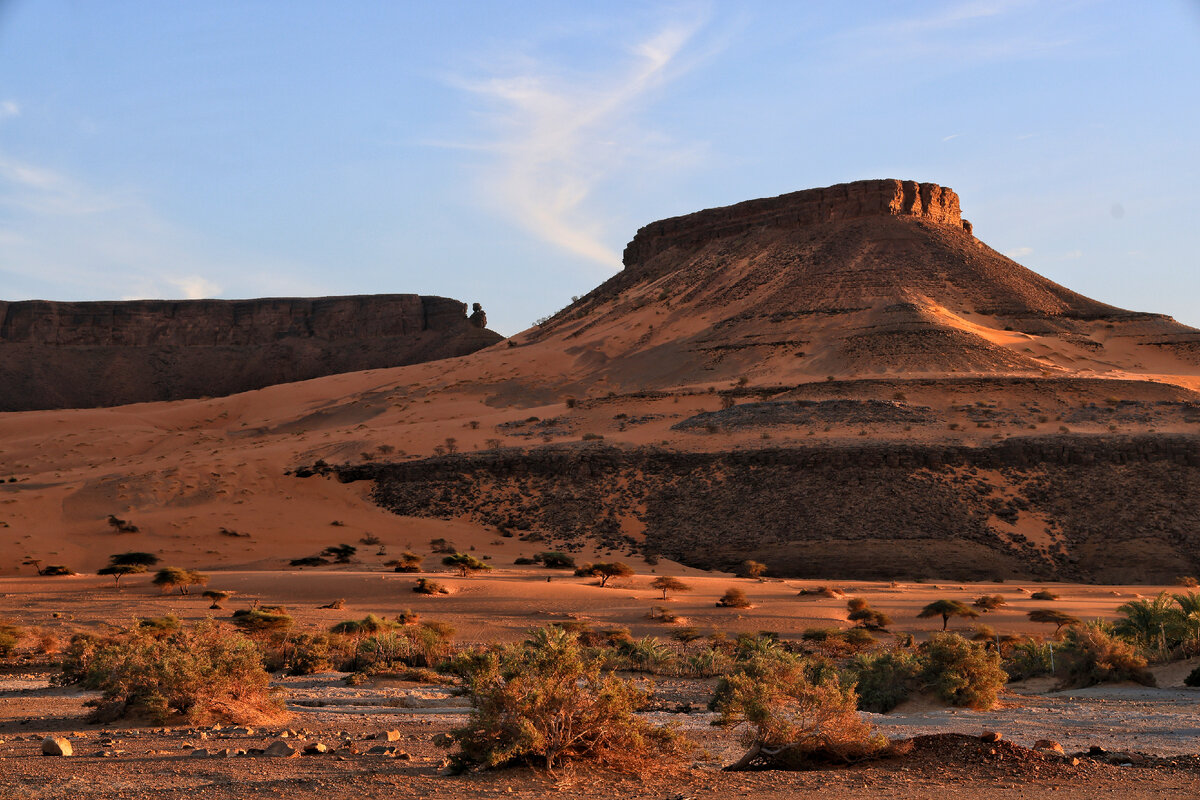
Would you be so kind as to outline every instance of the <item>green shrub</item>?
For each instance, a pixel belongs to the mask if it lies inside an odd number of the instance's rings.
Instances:
[[[191,725],[219,721],[246,723],[283,718],[282,704],[272,697],[258,650],[250,639],[223,630],[214,621],[204,621],[191,628],[182,628],[166,634],[138,626],[104,639],[88,635],[74,637],[64,658],[62,683],[77,683],[87,688],[103,692],[103,701],[95,701],[97,719],[110,720],[130,715],[146,715],[159,724],[176,719]]]
[[[656,637],[648,636],[638,640],[618,644],[617,652],[623,657],[624,665],[631,669],[649,672],[659,672],[673,665],[676,659],[674,652]]]
[[[442,564],[456,568],[462,577],[466,577],[470,574],[482,571],[489,571],[493,568],[485,562],[468,553],[458,552],[443,558]]]
[[[4,658],[10,656],[15,649],[17,645],[25,635],[25,631],[18,626],[5,622],[0,622],[0,658]]]
[[[404,551],[399,558],[385,562],[385,565],[393,568],[395,572],[402,573],[411,573],[420,572],[422,569],[423,558],[417,554],[409,551]]]
[[[1106,682],[1132,681],[1148,686],[1155,686],[1155,679],[1147,669],[1147,660],[1138,653],[1136,647],[1112,635],[1103,623],[1069,627],[1063,642],[1060,671],[1064,674],[1063,688],[1080,688]]]
[[[994,610],[1007,604],[1006,600],[1002,595],[996,594],[994,595],[984,595],[977,598],[973,601],[972,605],[982,611],[986,612]]]
[[[376,634],[396,627],[399,623],[384,619],[369,613],[364,619],[344,621],[331,627],[330,632],[335,634],[353,636]]]
[[[574,569],[576,565],[575,560],[572,556],[556,551],[549,551],[536,554],[534,561],[540,561],[545,568],[559,569]]]
[[[241,609],[234,612],[232,616],[232,623],[243,631],[249,633],[255,633],[288,630],[293,624],[293,619],[288,614],[264,609]]]
[[[1185,685],[1191,687],[1200,687],[1200,665],[1194,669],[1185,677],[1184,682]]]
[[[72,576],[77,574],[75,571],[64,565],[49,565],[39,571],[42,576]]]
[[[1020,681],[1053,674],[1052,665],[1052,651],[1055,646],[1051,643],[1038,643],[1032,640],[1012,645],[1008,650],[1002,664],[1003,668],[1011,681]]]
[[[302,633],[293,635],[275,635],[262,645],[264,667],[271,672],[283,672],[292,676],[308,675],[329,670],[347,656],[346,640],[340,640],[323,633]]]
[[[1030,595],[1030,599],[1034,600],[1051,601],[1058,600],[1060,596],[1048,590],[1040,590]]]
[[[923,686],[945,702],[954,706],[963,706],[979,710],[987,710],[994,706],[1007,677],[999,664],[999,655],[956,634],[939,632],[918,648],[918,657],[921,667],[919,678]]]
[[[719,724],[728,727],[745,726],[742,741],[750,749],[737,763],[725,768],[731,770],[760,766],[771,768],[800,768],[816,763],[838,762],[848,763],[877,754],[887,745],[886,739],[875,732],[857,713],[857,698],[852,685],[842,685],[835,673],[815,680],[809,664],[793,656],[758,657],[743,664],[738,671],[721,679],[709,707],[719,713]]]
[[[918,686],[918,679],[922,666],[913,653],[900,650],[889,650],[873,654],[861,654],[854,657],[846,667],[847,682],[852,682],[856,687],[859,709],[876,713],[887,713],[907,699]]]
[[[177,632],[182,627],[182,623],[180,619],[173,615],[167,615],[160,617],[150,617],[139,620],[138,625],[138,629],[149,634],[156,635],[165,635]]]
[[[716,603],[716,607],[744,608],[748,608],[752,605],[742,589],[734,587],[730,587]]]
[[[448,594],[449,590],[443,585],[435,581],[424,578],[419,578],[412,590],[413,592],[427,595]]]
[[[467,724],[451,732],[450,740],[460,748],[452,757],[452,764],[460,770],[523,764],[553,768],[565,762],[586,759],[614,769],[637,772],[651,766],[661,768],[681,752],[681,742],[669,729],[653,726],[635,715],[647,698],[631,683],[603,670],[599,659],[585,654],[576,636],[556,626],[536,630],[528,641],[484,654],[469,675],[467,686],[473,709]]]
[[[733,670],[735,662],[729,655],[719,650],[710,649],[686,656],[679,664],[679,674],[695,677],[714,677],[728,674]]]

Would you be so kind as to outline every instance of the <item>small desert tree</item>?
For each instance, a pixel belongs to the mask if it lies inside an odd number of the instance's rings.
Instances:
[[[114,564],[98,570],[97,575],[114,576],[115,586],[119,587],[119,583],[121,578],[127,575],[146,573],[147,567],[142,565],[126,564]]]
[[[848,614],[847,619],[865,628],[875,630],[882,630],[892,623],[891,619],[886,613],[872,609],[864,598],[850,598],[847,602]]]
[[[656,578],[651,582],[650,586],[657,590],[661,590],[663,600],[667,599],[668,592],[687,592],[693,590],[692,586],[676,578],[668,576],[661,576]]]
[[[600,562],[592,565],[591,574],[601,577],[600,587],[605,587],[607,583],[611,578],[618,577],[628,577],[635,574],[633,568],[622,562]]]
[[[1075,625],[1081,624],[1081,620],[1064,612],[1052,609],[1036,609],[1028,611],[1028,617],[1031,622],[1056,625],[1055,635],[1056,637],[1064,626]]]
[[[166,567],[157,572],[152,582],[161,588],[164,592],[172,588],[178,588],[181,595],[188,595],[190,586],[203,585],[208,582],[209,576],[194,570],[186,570],[175,567]]]
[[[959,601],[947,599],[939,599],[925,606],[917,616],[918,618],[943,617],[943,631],[947,629],[949,618],[954,617],[960,617],[972,619],[979,617],[979,613]]]
[[[131,551],[110,556],[110,565],[128,565],[150,567],[157,565],[161,559],[150,553]]]
[[[492,570],[491,566],[485,562],[468,553],[457,552],[451,555],[444,557],[442,561],[444,565],[453,567],[457,569],[462,577],[466,577],[471,574],[478,572]]]
[[[232,593],[227,591],[213,590],[208,590],[202,593],[203,597],[212,601],[209,609],[218,609],[222,608],[221,603],[229,598]]]

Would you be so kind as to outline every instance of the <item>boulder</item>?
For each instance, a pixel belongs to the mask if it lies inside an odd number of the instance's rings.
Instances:
[[[42,756],[56,756],[65,757],[73,755],[73,749],[70,740],[64,737],[46,736],[42,742]]]
[[[269,744],[263,751],[263,755],[274,757],[291,758],[299,755],[299,751],[286,742],[281,739],[277,739]]]

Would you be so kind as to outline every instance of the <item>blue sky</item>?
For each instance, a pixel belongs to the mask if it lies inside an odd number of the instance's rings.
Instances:
[[[493,328],[512,334],[618,271],[621,250],[641,224],[707,207],[856,179],[888,177],[937,182],[955,188],[979,238],[1051,278],[1100,300],[1200,325],[1200,7],[1196,0],[1023,2],[998,0],[955,2],[345,2],[0,0],[0,299],[86,299],[221,297],[415,292],[483,302]]]

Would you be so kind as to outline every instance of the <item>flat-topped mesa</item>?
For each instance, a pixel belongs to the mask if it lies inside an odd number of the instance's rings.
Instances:
[[[468,320],[465,303],[449,298],[406,294],[308,298],[268,298],[244,300],[154,300],[99,302],[0,301],[0,412],[58,408],[78,408],[223,395],[344,372],[400,366],[468,354],[500,341],[500,335]]]
[[[958,195],[951,189],[934,184],[892,179],[860,181],[794,192],[771,198],[757,199],[654,222],[640,229],[624,251],[623,260],[626,269],[635,269],[657,254],[673,247],[689,248],[713,239],[736,235],[749,230],[765,228],[791,228],[877,216],[910,216],[970,231],[970,223],[962,220]]]

